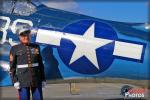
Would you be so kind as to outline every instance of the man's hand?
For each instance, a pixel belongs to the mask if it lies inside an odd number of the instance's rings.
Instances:
[[[20,89],[20,84],[21,83],[17,82],[15,84],[14,82],[14,86],[16,89]]]
[[[46,88],[46,81],[42,81],[42,88]]]

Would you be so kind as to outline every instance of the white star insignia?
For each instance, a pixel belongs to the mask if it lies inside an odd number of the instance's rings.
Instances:
[[[86,31],[83,36],[77,36],[77,38],[76,39],[72,39],[72,41],[76,46],[76,47],[73,53],[71,58],[70,63],[71,64],[83,56],[84,56],[93,64],[94,64],[97,69],[101,69],[100,68],[98,64],[96,53],[96,49],[112,42],[113,42],[113,40],[109,40],[105,39],[97,38],[94,36],[95,28],[95,23],[93,23]]]

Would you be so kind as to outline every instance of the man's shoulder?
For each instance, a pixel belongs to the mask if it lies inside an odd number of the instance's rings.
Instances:
[[[16,48],[20,47],[21,44],[18,44],[11,47],[13,49],[18,49]]]
[[[19,44],[12,46],[11,49],[12,52],[17,52],[20,48],[21,50],[21,45]]]

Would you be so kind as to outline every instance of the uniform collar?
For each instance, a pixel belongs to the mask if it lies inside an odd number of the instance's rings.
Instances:
[[[30,44],[31,43],[25,44],[21,43],[21,45],[25,46],[29,46]]]

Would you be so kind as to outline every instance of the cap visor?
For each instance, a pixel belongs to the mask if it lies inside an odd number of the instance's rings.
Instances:
[[[20,35],[21,36],[28,36],[29,35],[31,31],[30,30],[26,30],[28,31],[21,32]]]

